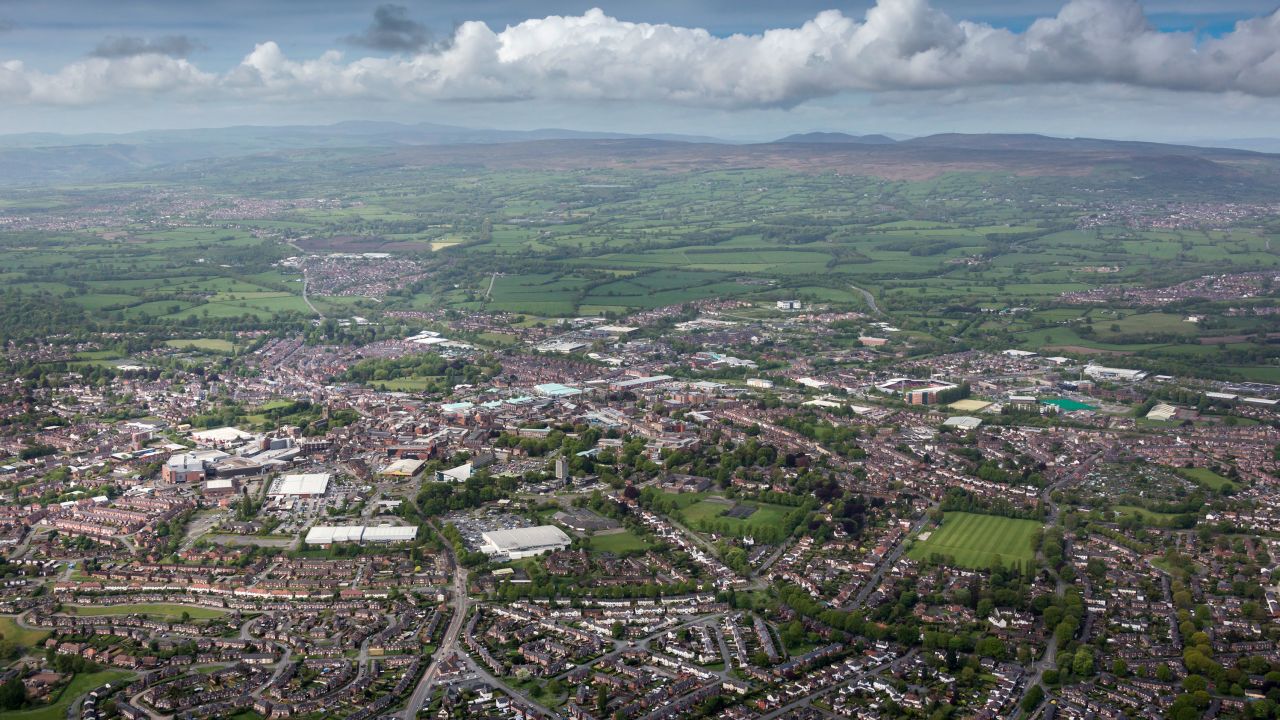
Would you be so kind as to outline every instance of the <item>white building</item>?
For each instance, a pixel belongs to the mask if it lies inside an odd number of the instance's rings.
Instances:
[[[275,480],[268,492],[268,497],[317,497],[322,496],[326,493],[330,480],[330,473],[312,473],[306,474],[285,475]]]
[[[547,525],[534,527],[487,531],[482,533],[483,543],[478,550],[488,555],[503,555],[513,560],[539,555],[547,552],[568,548],[571,543],[570,538],[556,526]]]
[[[1115,380],[1132,382],[1141,380],[1147,377],[1147,371],[1119,368],[1113,368],[1091,364],[1082,369],[1085,375],[1098,380]]]
[[[309,531],[304,541],[306,545],[328,546],[341,543],[370,543],[385,544],[407,542],[412,542],[417,536],[418,526],[313,526]]]
[[[474,468],[472,463],[468,463],[451,469],[443,470],[438,470],[435,474],[435,482],[446,482],[459,483],[464,482],[471,477]]]

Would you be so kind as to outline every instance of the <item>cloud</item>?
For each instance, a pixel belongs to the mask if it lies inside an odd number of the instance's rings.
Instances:
[[[16,24],[11,20],[4,18],[0,18],[0,33],[10,32],[16,28]]]
[[[0,101],[82,103],[137,94],[201,93],[203,99],[275,100],[504,101],[523,99],[658,103],[727,109],[785,107],[849,92],[885,93],[998,88],[1015,95],[1041,88],[1077,84],[1268,97],[1280,97],[1280,11],[1239,22],[1231,32],[1202,42],[1193,33],[1163,32],[1153,28],[1137,0],[1070,0],[1056,15],[1037,19],[1021,33],[951,17],[923,0],[881,0],[860,19],[829,10],[798,27],[720,37],[698,28],[621,21],[595,8],[579,16],[553,16],[528,20],[498,31],[476,21],[459,24],[448,43],[428,47],[424,28],[408,19],[402,6],[380,6],[373,26],[359,37],[363,44],[415,53],[348,59],[335,50],[310,59],[290,59],[275,41],[260,42],[235,68],[212,74],[159,49],[160,40],[143,44],[146,54],[123,53],[74,63],[51,75],[32,71],[19,62],[0,63]]]
[[[102,58],[126,58],[145,55],[161,55],[177,58],[186,58],[194,51],[204,47],[201,43],[184,35],[172,35],[148,39],[130,36],[111,36],[106,38],[89,54],[93,57]]]
[[[427,27],[409,18],[407,8],[394,4],[383,4],[375,9],[373,23],[361,33],[343,38],[346,43],[381,51],[398,52],[415,52],[421,50],[431,43],[432,37],[431,33]]]

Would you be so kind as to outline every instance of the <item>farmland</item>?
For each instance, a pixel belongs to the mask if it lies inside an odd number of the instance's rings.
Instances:
[[[219,334],[229,328],[304,328],[320,314],[335,318],[443,310],[506,312],[532,324],[581,315],[614,315],[711,299],[737,300],[766,306],[786,298],[842,310],[866,309],[859,287],[915,342],[961,342],[984,349],[1015,347],[1052,354],[1122,356],[1153,370],[1265,381],[1280,380],[1279,353],[1252,340],[1280,330],[1280,316],[1222,313],[1223,303],[1192,301],[1168,308],[1066,302],[1063,295],[1107,288],[1170,284],[1204,275],[1280,267],[1276,230],[1262,220],[1222,227],[1156,228],[1137,222],[1082,224],[1096,208],[1099,188],[1116,202],[1209,197],[1161,178],[1132,184],[1101,174],[1081,183],[1040,171],[1026,175],[958,169],[907,177],[871,165],[861,172],[829,172],[834,156],[811,159],[827,170],[802,170],[778,157],[735,168],[720,160],[678,171],[642,162],[629,166],[574,157],[538,164],[493,161],[483,147],[465,151],[488,165],[466,167],[434,162],[424,149],[412,173],[374,163],[354,151],[301,153],[286,167],[248,174],[234,161],[210,168],[199,177],[212,201],[188,206],[192,178],[176,170],[159,197],[122,183],[17,192],[9,206],[38,217],[71,206],[131,201],[169,219],[163,222],[89,218],[76,227],[11,233],[0,242],[0,276],[8,280],[7,308],[20,297],[41,305],[18,325],[33,331],[49,313],[67,323],[161,335],[173,349],[228,354]],[[420,264],[426,279],[398,287],[376,303],[354,295],[302,295],[303,273],[287,258],[331,253],[385,253]],[[209,219],[246,198],[271,204],[224,222]],[[358,190],[347,182],[352,166],[364,173]]]
[[[934,556],[951,557],[959,565],[972,568],[992,567],[997,561],[1006,566],[1017,563],[1025,565],[1034,559],[1033,539],[1042,526],[1035,521],[959,512],[947,512],[940,526],[931,532],[926,539],[917,541],[909,552],[909,556],[918,560],[927,560]]]

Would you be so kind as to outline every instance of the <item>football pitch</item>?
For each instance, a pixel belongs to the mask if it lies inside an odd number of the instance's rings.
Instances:
[[[997,556],[1003,566],[1034,560],[1032,538],[1043,525],[1036,521],[960,512],[947,512],[940,527],[932,532],[926,539],[917,541],[908,554],[915,560],[927,560],[935,554],[953,558],[956,565],[972,568],[992,567]]]

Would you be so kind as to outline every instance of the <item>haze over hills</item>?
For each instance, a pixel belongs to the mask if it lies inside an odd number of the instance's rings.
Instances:
[[[1138,175],[1176,170],[1189,182],[1199,178],[1230,179],[1260,172],[1272,177],[1280,171],[1280,157],[1247,150],[1086,138],[1061,138],[1030,134],[943,134],[898,140],[880,134],[856,135],[833,132],[798,133],[767,143],[741,144],[710,137],[660,134],[641,135],[556,129],[522,131],[481,129],[426,123],[411,125],[389,122],[346,122],[322,126],[236,127],[184,130],[156,130],[122,134],[61,135],[41,132],[0,137],[0,183],[13,185],[129,179],[142,172],[200,173],[212,166],[226,168],[252,156],[254,165],[271,164],[270,156],[288,162],[323,162],[340,149],[345,161],[377,166],[482,165],[488,167],[606,167],[626,163],[656,169],[772,167],[815,172],[838,172],[901,179],[932,177],[942,173],[1005,171],[1028,175],[1080,176],[1125,164]]]
[[[829,144],[894,144],[895,140],[883,134],[855,135],[837,132],[809,132],[789,135],[776,141],[778,143],[806,143]]]

